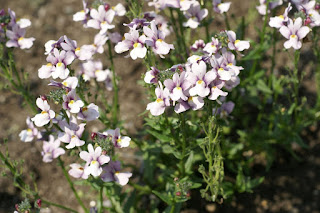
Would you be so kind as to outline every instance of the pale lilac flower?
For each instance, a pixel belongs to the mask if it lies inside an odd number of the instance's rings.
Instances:
[[[220,115],[220,118],[224,118],[228,116],[233,110],[235,105],[232,101],[229,101],[224,103],[216,110],[217,109],[213,109],[213,114]]]
[[[201,60],[199,64],[195,63],[192,66],[192,72],[189,72],[187,77],[188,81],[194,86],[189,90],[189,92],[191,96],[197,96],[204,97],[208,96],[210,92],[209,85],[213,80],[217,77],[216,72],[212,71],[206,72],[207,67],[205,63],[205,62],[202,61]]]
[[[102,133],[107,136],[112,136],[112,142],[113,142],[115,147],[121,148],[128,147],[130,144],[131,138],[127,136],[121,136],[120,134],[120,130],[121,129],[117,128],[114,130],[110,129]]]
[[[158,30],[156,26],[155,21],[153,21],[150,23],[150,27],[152,28],[146,27],[143,28],[144,34],[148,37],[145,39],[145,43],[149,46],[152,47],[153,52],[159,55],[162,57],[170,52],[170,49],[174,49],[174,47],[172,44],[168,44],[164,41],[165,37],[165,36],[162,32]]]
[[[204,101],[202,97],[196,96],[189,96],[187,101],[181,101],[177,104],[175,106],[174,111],[177,113],[181,113],[190,109],[190,108],[195,111],[201,109],[204,105]]]
[[[90,11],[88,7],[87,9],[87,2],[86,4],[85,0],[82,1],[83,5],[83,10],[82,10],[78,12],[73,15],[73,21],[82,21],[85,27],[86,27],[87,19],[88,21]]]
[[[236,50],[241,52],[242,51],[246,49],[249,49],[250,48],[250,44],[249,41],[244,41],[238,40],[237,41],[235,32],[231,31],[226,31],[229,41],[228,46],[230,50]]]
[[[128,24],[122,24],[125,26],[129,27],[131,29],[137,30],[141,29],[146,26],[149,26],[150,25],[150,21],[149,23],[145,18],[139,19],[140,18],[135,18]]]
[[[228,95],[228,92],[225,92],[221,90],[224,85],[224,82],[220,80],[216,80],[210,85],[211,89],[210,94],[208,97],[209,100],[217,100],[219,96],[224,96],[224,97]]]
[[[73,53],[69,51],[67,52],[64,50],[60,51],[56,48],[54,48],[53,52],[53,56],[52,54],[48,55],[47,59],[45,59],[49,62],[47,65],[43,65],[38,71],[38,75],[40,79],[49,78],[51,75],[54,79],[58,78],[63,79],[67,78],[70,72],[67,66],[71,64],[74,59],[75,58]]]
[[[61,45],[60,45],[64,40],[64,36],[61,36],[57,41],[53,40],[50,40],[45,43],[45,55],[49,55],[47,54],[53,53],[54,49],[57,48],[58,50],[61,49]]]
[[[311,1],[302,1],[299,5],[298,3],[297,8],[305,13],[306,17],[305,21],[305,25],[309,25],[312,27],[319,26],[320,24],[320,16],[319,12],[315,9],[316,3],[317,2],[313,0]]]
[[[38,129],[34,127],[34,125],[30,118],[31,117],[27,117],[26,121],[28,128],[27,130],[22,130],[19,135],[21,141],[26,142],[30,142],[35,138],[39,139],[41,138],[41,134],[39,130],[38,132]]]
[[[49,135],[49,140],[48,142],[46,141],[43,142],[43,150],[41,153],[43,157],[43,161],[47,163],[53,161],[53,159],[57,158],[65,153],[65,151],[64,149],[60,147],[60,142],[57,138],[56,141],[52,135]]]
[[[98,106],[92,103],[87,106],[81,108],[80,111],[77,116],[78,116],[77,118],[81,120],[92,121],[98,119],[100,115]]]
[[[110,70],[108,69],[103,70],[103,65],[101,61],[91,61],[91,60],[82,64],[83,73],[82,76],[85,81],[87,81],[91,79],[92,78],[97,78],[95,79],[99,82],[103,82],[109,80],[107,79],[111,80],[112,76],[112,74]],[[112,87],[111,88],[112,90]]]
[[[240,71],[243,70],[243,67],[239,66],[236,66],[236,64],[235,55],[231,52],[227,51],[224,47],[222,50],[222,56],[224,59],[224,63],[225,63],[227,68],[230,70],[234,71],[234,73],[236,76],[239,75]]]
[[[221,56],[220,54],[216,54],[215,56],[210,59],[210,62],[213,69],[214,70],[218,73],[218,78],[221,80],[226,81],[230,80],[233,76],[236,76],[236,72],[228,67],[227,64],[226,58]]]
[[[154,20],[156,25],[157,25],[158,30],[159,30],[165,35],[163,36],[167,36],[170,35],[171,31],[169,27],[168,22],[163,16],[159,15],[157,15]]]
[[[31,121],[33,121],[36,126],[41,127],[49,123],[55,116],[55,112],[52,110],[50,110],[50,107],[47,101],[48,100],[44,100],[40,97],[41,98],[37,98],[36,103],[36,104],[42,111],[42,112],[36,115],[32,118],[31,117]]]
[[[170,97],[169,99],[170,94],[168,89],[167,88],[163,89],[163,87],[160,81],[159,80],[159,85],[155,90],[156,97],[157,97],[156,101],[153,102],[148,104],[146,109],[151,111],[149,112],[154,116],[158,116],[164,113],[166,107],[170,106]]]
[[[80,158],[86,161],[85,174],[88,175],[92,175],[95,177],[99,176],[102,172],[102,168],[101,167],[102,165],[107,163],[110,161],[110,157],[106,155],[102,155],[102,148],[98,146],[94,151],[92,144],[89,144],[88,147],[88,152],[86,151],[81,151],[80,154]]]
[[[71,168],[68,173],[69,173],[69,175],[75,178],[77,178],[88,179],[89,175],[84,172],[85,170],[85,168],[79,164],[75,163],[74,163],[70,165]]]
[[[21,28],[26,28],[30,26],[31,26],[31,21],[28,19],[22,18],[17,20],[16,17],[16,15],[14,11],[9,8],[8,11],[8,12],[10,16],[10,23],[8,25],[11,27],[15,26],[13,25],[17,25]]]
[[[267,10],[267,6],[266,4],[267,0],[259,0],[260,4],[259,6],[256,6],[257,11],[258,9],[259,14],[264,15],[268,12],[269,14],[270,12],[270,11],[274,9],[274,8],[283,4],[283,1],[281,0],[276,0],[270,1],[269,5],[269,9],[270,10],[266,11]]]
[[[9,47],[18,47],[22,49],[27,49],[31,48],[35,39],[36,38],[31,37],[31,38],[24,38],[26,31],[24,28],[20,28],[19,25],[14,25],[12,28],[12,30],[7,30],[6,32],[6,36],[10,39],[6,42],[6,46]]]
[[[289,22],[288,26],[283,26],[280,28],[280,32],[284,37],[288,39],[289,40],[285,42],[284,45],[285,48],[288,49],[292,47],[295,49],[300,49],[302,46],[302,39],[310,32],[310,28],[306,26],[302,26],[302,20],[299,16],[293,23],[292,19],[289,19]]]
[[[155,67],[151,67],[151,70],[147,72],[146,73],[144,79],[145,82],[149,84],[157,84],[158,80],[158,78],[160,71]]]
[[[198,40],[196,40],[193,45],[192,45],[190,49],[194,52],[198,52],[198,51],[200,52],[204,50],[202,49],[204,49],[206,45],[202,39]]]
[[[83,45],[80,50],[82,50],[85,54],[87,51],[88,56],[91,55],[91,57],[87,57],[86,61],[87,60],[91,58],[93,54],[98,53],[102,54],[104,51],[104,47],[103,47],[109,38],[104,34],[101,34],[99,33],[95,35],[94,39],[94,43],[90,45]]]
[[[221,47],[221,44],[217,38],[212,37],[212,41],[211,42],[206,44],[203,50],[204,51],[208,53],[210,55],[217,53]]]
[[[58,135],[60,141],[69,144],[65,147],[68,149],[71,149],[77,146],[78,147],[83,146],[85,143],[86,142],[80,139],[84,131],[85,127],[86,124],[82,123],[83,124],[78,125],[76,120],[74,116],[72,116],[71,120],[70,118],[70,123],[64,122],[60,123],[60,126],[64,132],[60,132]]]
[[[107,32],[107,30],[112,29],[116,26],[111,24],[113,20],[115,15],[115,11],[114,10],[110,10],[106,11],[104,6],[102,5],[100,5],[98,9],[99,10],[93,9],[91,9],[90,13],[90,17],[91,15],[92,19],[88,20],[87,25],[89,27],[96,28],[94,29],[99,29],[101,34],[103,34]]]
[[[208,14],[208,10],[206,9],[201,9],[200,5],[196,0],[190,7],[184,14],[185,14],[185,16],[188,20],[187,22],[183,23],[183,26],[192,28],[193,29],[197,28],[200,24],[200,23]]]
[[[231,2],[228,2],[222,3],[222,0],[213,0],[212,2],[213,6],[213,10],[218,13],[222,14],[223,13],[228,12],[229,8],[230,8]]]
[[[72,113],[78,113],[80,110],[84,105],[83,101],[79,99],[79,98],[76,94],[76,90],[71,90],[67,95],[63,95],[63,108],[70,111]]]
[[[124,6],[120,3],[119,3],[115,6],[111,7],[111,8],[115,13],[116,16],[124,16],[126,14],[126,10]]]
[[[237,76],[232,76],[230,80],[226,81],[225,82],[224,88],[225,88],[230,91],[238,85],[240,84],[240,78]]]
[[[178,101],[180,100],[187,101],[188,99],[187,95],[187,91],[191,86],[191,84],[187,81],[186,76],[186,72],[182,72],[180,75],[177,73],[174,74],[172,78],[173,79],[166,79],[164,82],[165,87],[169,90],[170,94],[170,98],[174,101]]]
[[[69,92],[73,89],[77,89],[76,88],[78,84],[78,78],[76,77],[68,77],[68,78],[64,80],[64,81],[60,83],[61,82],[58,82],[51,80],[49,84],[47,85],[52,86],[53,86],[65,89],[66,89],[68,93]]]
[[[132,175],[132,173],[126,172],[120,172],[121,168],[121,164],[120,161],[110,161],[107,165],[103,166],[103,172],[101,176],[101,179],[105,182],[109,182],[113,181],[118,183],[123,186],[127,184],[129,181],[129,179]]]
[[[287,24],[289,20],[289,19],[288,15],[292,8],[291,3],[289,3],[287,8],[286,8],[284,13],[282,13],[284,14],[279,16],[273,17],[271,17],[269,23],[270,27],[273,27],[278,29],[282,27],[283,26],[287,25]]]
[[[124,37],[126,39],[118,43],[115,47],[115,52],[120,53],[127,52],[125,51],[131,50],[130,53],[131,58],[134,60],[135,60],[138,58],[143,58],[146,56],[147,50],[147,49],[144,44],[145,44],[146,37],[145,35],[139,36],[139,31],[137,30],[132,29],[129,33],[125,33]]]
[[[108,36],[111,42],[115,44],[119,43],[122,39],[122,36],[119,34],[121,33],[115,32],[112,33],[108,32]]]

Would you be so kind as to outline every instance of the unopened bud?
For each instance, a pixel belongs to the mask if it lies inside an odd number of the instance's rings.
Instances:
[[[320,4],[316,4],[315,7],[316,10],[320,10]]]
[[[92,132],[91,135],[91,140],[94,140],[96,138],[97,134],[96,132]]]
[[[104,6],[106,12],[107,11],[110,9],[110,5],[106,3]]]
[[[41,98],[43,101],[47,100],[47,97],[44,95],[42,95]]]
[[[305,20],[304,25],[309,25],[312,21],[310,17],[307,17]]]
[[[36,202],[39,208],[41,208],[41,199],[38,199]]]
[[[18,212],[19,210],[19,205],[17,204],[15,204],[15,208]]]
[[[176,196],[181,196],[181,192],[179,190],[177,193],[176,191]]]
[[[102,152],[102,155],[106,155],[107,153],[106,149],[105,151],[104,149]]]
[[[176,177],[174,178],[174,182],[177,182],[179,179],[180,178]]]
[[[0,24],[2,28],[3,27],[7,24],[4,23],[2,23]]]

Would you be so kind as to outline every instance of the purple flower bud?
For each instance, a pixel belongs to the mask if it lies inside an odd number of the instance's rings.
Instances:
[[[41,208],[41,199],[38,199],[36,202],[39,208]]]

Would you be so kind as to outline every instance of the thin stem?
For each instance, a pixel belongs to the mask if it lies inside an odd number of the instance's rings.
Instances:
[[[118,101],[118,97],[119,89],[117,83],[116,75],[114,65],[112,51],[112,46],[110,40],[108,40],[108,44],[109,58],[111,65],[111,69],[113,76],[112,81],[114,93],[113,100],[112,112],[113,128],[116,128],[118,124],[119,105]]]
[[[230,30],[231,29],[228,17],[227,13],[225,12],[224,14],[225,22],[227,30]]]
[[[61,167],[65,177],[66,177],[67,180],[71,189],[73,192],[78,202],[85,212],[87,213],[88,211],[84,205],[77,192],[74,187],[73,183],[70,178],[69,175],[64,166],[64,162],[62,161],[60,157],[58,157],[59,165]]]
[[[46,204],[50,206],[54,206],[59,208],[62,209],[67,210],[69,212],[77,213],[79,212],[75,210],[64,206],[59,204],[54,203],[46,200],[41,199],[41,202]]]
[[[100,203],[100,207],[98,212],[101,213],[103,213],[103,191],[104,187],[102,186],[101,185],[99,196]]]
[[[181,123],[181,130],[183,138],[182,141],[182,154],[180,162],[180,166],[182,178],[183,177],[185,176],[185,171],[184,160],[186,153],[186,132],[187,134],[186,130],[185,119],[184,114],[180,113],[182,114],[179,114],[179,118]]]
[[[170,212],[170,213],[174,213],[175,211],[175,202],[174,202],[171,207]]]

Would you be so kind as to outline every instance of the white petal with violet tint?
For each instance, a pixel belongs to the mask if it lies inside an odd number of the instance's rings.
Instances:
[[[132,175],[132,173],[121,173],[117,172],[119,173],[116,172],[115,175],[116,182],[120,183],[119,184],[123,186],[127,184],[129,181],[129,179]]]
[[[144,58],[146,54],[147,50],[146,47],[144,47],[140,42],[139,44],[138,42],[137,47],[135,47],[131,50],[130,55],[133,60],[136,60],[138,58]]]

